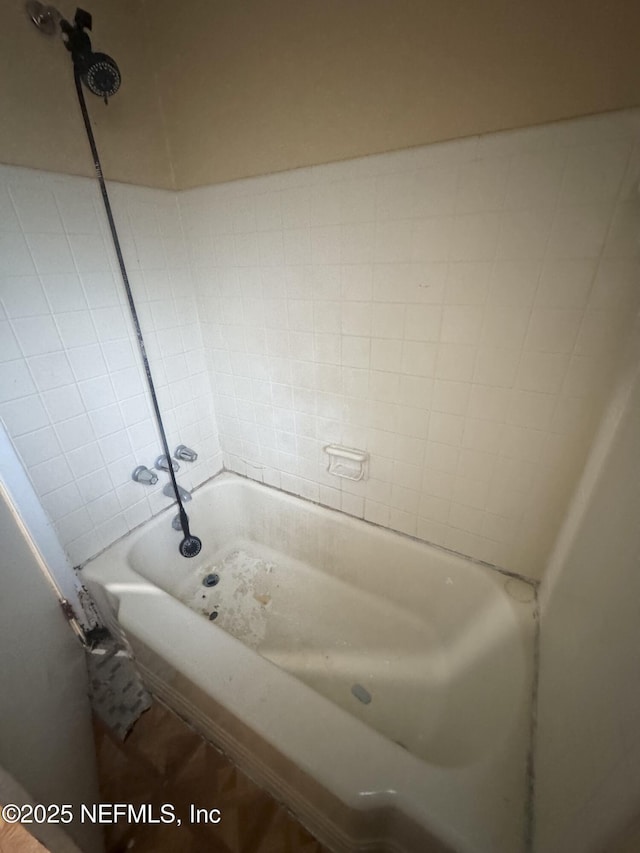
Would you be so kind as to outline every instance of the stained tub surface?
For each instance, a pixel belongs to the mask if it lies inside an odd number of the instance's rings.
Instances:
[[[222,474],[198,490],[188,507],[191,527],[203,541],[203,552],[193,560],[182,559],[176,548],[182,536],[170,527],[171,509],[120,541],[86,566],[82,573],[106,620],[127,638],[151,688],[223,747],[280,798],[284,798],[315,833],[336,850],[356,850],[375,840],[388,850],[524,851],[535,591],[528,584],[458,556],[229,474]]]

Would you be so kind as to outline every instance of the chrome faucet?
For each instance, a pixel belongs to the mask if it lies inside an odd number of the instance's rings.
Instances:
[[[193,450],[182,444],[180,444],[176,449],[174,453],[175,459],[179,459],[183,461],[193,462],[197,460],[198,454]]]
[[[178,484],[177,486],[180,497],[183,503],[190,501],[192,497],[189,491],[188,491]],[[168,482],[163,489],[163,494],[168,497],[175,498],[175,493],[174,488],[172,482]]]
[[[154,485],[158,482],[158,478],[157,474],[146,467],[141,465],[137,467],[132,473],[132,479],[136,482],[148,485]]]
[[[159,470],[165,471],[169,472],[169,461],[166,455],[159,455],[155,462],[155,468]],[[170,461],[174,472],[179,470],[179,463],[172,459]]]

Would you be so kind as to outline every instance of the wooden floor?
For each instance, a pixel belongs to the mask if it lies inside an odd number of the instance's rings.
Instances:
[[[96,721],[95,732],[101,799],[108,803],[153,804],[157,814],[162,803],[173,804],[183,824],[154,826],[123,824],[106,828],[107,853],[279,853],[330,853],[280,805],[251,781],[224,756],[200,737],[185,723],[163,706],[155,702],[150,710],[141,717],[124,743],[113,737],[104,725]],[[191,824],[189,820],[190,803],[199,808],[220,809],[221,819],[218,825]]]

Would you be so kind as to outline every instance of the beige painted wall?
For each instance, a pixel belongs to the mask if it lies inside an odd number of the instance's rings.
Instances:
[[[40,34],[26,17],[23,0],[3,0],[0,30],[0,162],[80,175],[93,175],[93,166],[77,102],[70,58],[60,39]],[[122,89],[107,107],[95,96],[86,94],[106,175],[113,180],[145,185],[172,187],[172,175],[162,117],[154,77],[154,67],[144,39],[145,30],[141,5],[137,0],[90,0],[86,3],[94,17],[93,47],[114,56],[123,76]],[[70,19],[74,14],[76,3],[64,0],[59,5],[60,11]]]
[[[603,4],[595,0],[542,0],[537,4],[500,0],[234,0],[90,0],[95,23],[94,47],[115,55],[123,74],[123,88],[107,109],[93,96],[90,106],[107,175],[114,180],[171,188],[184,188],[403,148],[440,140],[640,104],[640,65],[637,61],[637,34],[640,29],[640,5],[634,0]],[[72,87],[69,58],[56,40],[39,35],[25,19],[22,0],[5,0],[0,31],[0,161],[86,176],[93,172]],[[76,5],[65,0],[60,10],[70,18]]]
[[[541,590],[541,650],[536,767],[536,850],[540,853],[594,853],[638,850],[640,815],[640,688],[638,680],[638,650],[640,643],[640,329],[639,322],[627,366],[605,416]],[[625,827],[630,827],[631,835],[625,838]]]
[[[542,0],[528,3],[513,0],[205,0],[168,0],[141,0],[148,11],[147,22],[158,61],[158,80],[169,120],[169,137],[179,189],[412,146],[441,140],[640,104],[640,64],[637,59],[640,6],[636,0],[619,0],[606,4],[596,0]]]

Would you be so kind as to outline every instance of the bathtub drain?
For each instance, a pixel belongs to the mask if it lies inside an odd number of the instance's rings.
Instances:
[[[216,619],[218,615],[218,612],[216,611],[212,611],[209,615],[209,620],[212,621]]]
[[[219,575],[216,573],[209,573],[204,577],[202,582],[205,587],[212,587],[218,584],[220,579]]]
[[[372,701],[372,697],[370,692],[364,687],[361,684],[357,683],[351,686],[351,692],[358,700],[364,704],[368,704]]]

